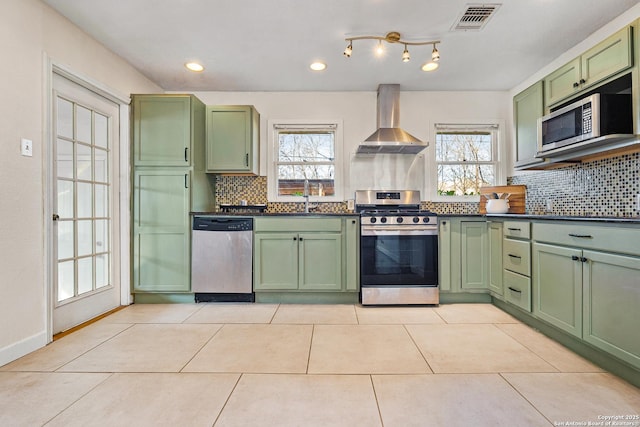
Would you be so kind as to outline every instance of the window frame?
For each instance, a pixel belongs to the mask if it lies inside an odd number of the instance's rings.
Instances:
[[[430,125],[431,139],[433,143],[430,151],[429,160],[428,188],[426,193],[430,195],[432,202],[480,202],[480,195],[458,196],[444,196],[438,194],[438,166],[441,164],[458,164],[461,162],[438,162],[436,152],[436,148],[437,134],[442,131],[461,131],[476,132],[490,131],[492,134],[492,147],[493,157],[492,161],[472,162],[468,162],[471,164],[493,164],[495,169],[495,181],[494,185],[504,185],[506,181],[505,142],[505,120],[497,119],[491,120],[459,120],[453,121],[449,120],[433,121]]]
[[[331,120],[280,119],[276,120],[268,120],[269,137],[268,148],[267,198],[269,202],[298,203],[306,201],[303,196],[282,196],[278,194],[278,133],[284,130],[326,130],[333,127],[334,133],[334,159],[333,163],[334,167],[334,195],[321,197],[313,195],[309,196],[309,201],[316,202],[340,202],[344,201],[343,190],[344,181],[343,164],[343,131],[342,120],[333,119]]]

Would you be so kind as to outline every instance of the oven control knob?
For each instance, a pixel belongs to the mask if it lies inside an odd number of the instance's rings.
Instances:
[[[420,218],[418,217],[414,217],[413,219],[413,223],[418,223],[420,220]]]
[[[385,223],[387,222],[387,218],[386,217],[382,217],[380,220],[381,223]]]
[[[397,223],[401,223],[403,222],[403,218],[402,217],[398,217],[397,219]]]
[[[430,218],[428,217],[424,217],[423,220],[424,223],[428,223],[430,222]]]
[[[375,217],[371,217],[370,222],[371,223],[375,223],[377,222],[377,218]]]

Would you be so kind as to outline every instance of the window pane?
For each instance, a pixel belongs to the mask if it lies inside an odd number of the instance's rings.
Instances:
[[[76,144],[76,157],[77,179],[90,181],[92,178],[92,173],[91,148],[92,147],[80,144]]]
[[[278,179],[298,179],[302,180],[306,179],[310,180],[325,179],[333,179],[334,175],[334,165],[280,165],[278,168]]]
[[[72,258],[74,255],[74,221],[57,221],[58,259],[63,259]]]
[[[438,194],[441,195],[459,196],[464,195],[477,195],[480,191],[480,187],[495,184],[495,165],[461,164],[459,165],[438,165]]]
[[[95,184],[94,188],[95,190],[95,217],[108,217],[108,195],[107,197],[108,189],[107,185]]]
[[[107,252],[109,251],[109,237],[108,220],[95,220],[96,231],[96,235],[95,250],[96,253]]]
[[[109,256],[106,254],[102,255],[99,255],[95,257],[96,263],[96,288],[104,287],[109,285]]]
[[[81,218],[92,217],[92,184],[88,183],[77,183],[77,217]]]
[[[94,171],[95,175],[94,180],[97,182],[108,182],[107,178],[108,174],[108,169],[107,167],[108,163],[107,152],[103,150],[99,149],[94,149],[95,162],[94,165]]]
[[[62,139],[56,139],[56,160],[57,176],[71,179],[74,177],[73,172],[73,143]]]
[[[57,299],[59,302],[74,296],[74,283],[75,279],[74,264],[74,260],[65,262],[58,263],[58,286]]]
[[[95,113],[94,118],[94,144],[99,147],[108,148],[108,126],[107,128],[108,121],[107,117],[97,113]]]
[[[86,257],[78,260],[78,295],[91,291],[93,288],[93,257]]]
[[[92,220],[85,220],[83,221],[77,221],[78,239],[77,246],[78,244],[78,256],[83,256],[92,254],[93,246],[93,237]]]
[[[71,139],[73,138],[73,104],[70,102],[61,98],[57,98],[57,116],[56,127],[57,135],[63,137]]]
[[[73,187],[74,185],[72,181],[58,180],[57,183],[57,214],[62,218],[74,218],[74,213],[73,206],[74,200]]]
[[[334,132],[288,132],[279,132],[279,150],[278,157],[280,162],[322,162],[333,161],[335,157],[334,136]]]
[[[92,143],[91,134],[91,110],[85,108],[77,105],[76,112],[76,140],[88,143]]]
[[[440,162],[445,161],[459,162],[466,161],[472,162],[483,161],[492,161],[492,135],[488,132],[474,132],[472,133],[437,133],[436,138],[436,160]]]

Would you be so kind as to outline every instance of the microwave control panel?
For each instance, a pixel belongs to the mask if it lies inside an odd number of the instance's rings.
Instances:
[[[582,133],[585,134],[591,133],[592,129],[592,109],[591,102],[584,104],[582,111],[582,118],[583,124],[582,129]]]

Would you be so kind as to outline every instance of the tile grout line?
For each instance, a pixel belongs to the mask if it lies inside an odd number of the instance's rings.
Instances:
[[[544,413],[543,413],[513,385],[505,376],[504,378],[504,373],[500,372],[498,374],[518,395],[522,397],[522,399],[528,403],[537,412],[552,425],[555,425],[550,419],[546,417]],[[549,374],[547,373],[537,373],[538,374]],[[536,373],[528,373],[529,374],[533,374],[535,375]]]
[[[311,327],[312,325],[311,335],[309,343],[309,350],[307,360],[307,364],[305,372],[306,375],[309,375],[310,362],[313,343],[313,341],[315,330],[316,325],[312,323]]]
[[[184,373],[183,371],[186,366],[193,361],[193,360],[213,339],[227,324],[221,324],[220,328],[217,329],[214,333],[189,359],[177,372],[178,373]],[[205,323],[208,325],[217,325],[214,323]]]
[[[427,365],[427,366],[431,372],[431,374],[435,374],[435,372],[433,368],[432,368],[425,355],[420,348],[420,346],[416,343],[414,338],[411,334],[407,327],[407,324],[402,324],[403,327],[405,331],[408,335],[411,341],[414,345],[423,359]]]
[[[49,423],[59,416],[74,405],[79,401],[88,395],[92,392],[98,387],[114,376],[116,373],[112,372],[107,375],[105,379],[99,382],[99,383],[92,387],[85,393],[80,396],[52,417],[46,421],[43,425],[45,425]],[[77,374],[87,374],[83,372]],[[104,373],[95,373],[98,374],[106,374]],[[73,374],[75,373],[70,373]]]
[[[369,374],[370,381],[376,404],[380,421],[381,427],[384,427],[384,423],[381,411],[380,404],[377,394],[374,382],[373,381],[373,374]]]
[[[240,381],[245,374],[244,373],[240,373],[231,391],[225,400],[224,404],[222,406],[211,427],[214,427],[220,418],[223,412],[236,389]]]
[[[498,324],[492,323],[495,329],[499,331],[507,337],[508,337],[514,341],[532,354],[534,355],[547,364],[553,369],[554,369],[556,373],[561,373],[561,371],[552,363],[547,360],[532,349],[527,346],[519,340],[508,333],[498,326]]]

